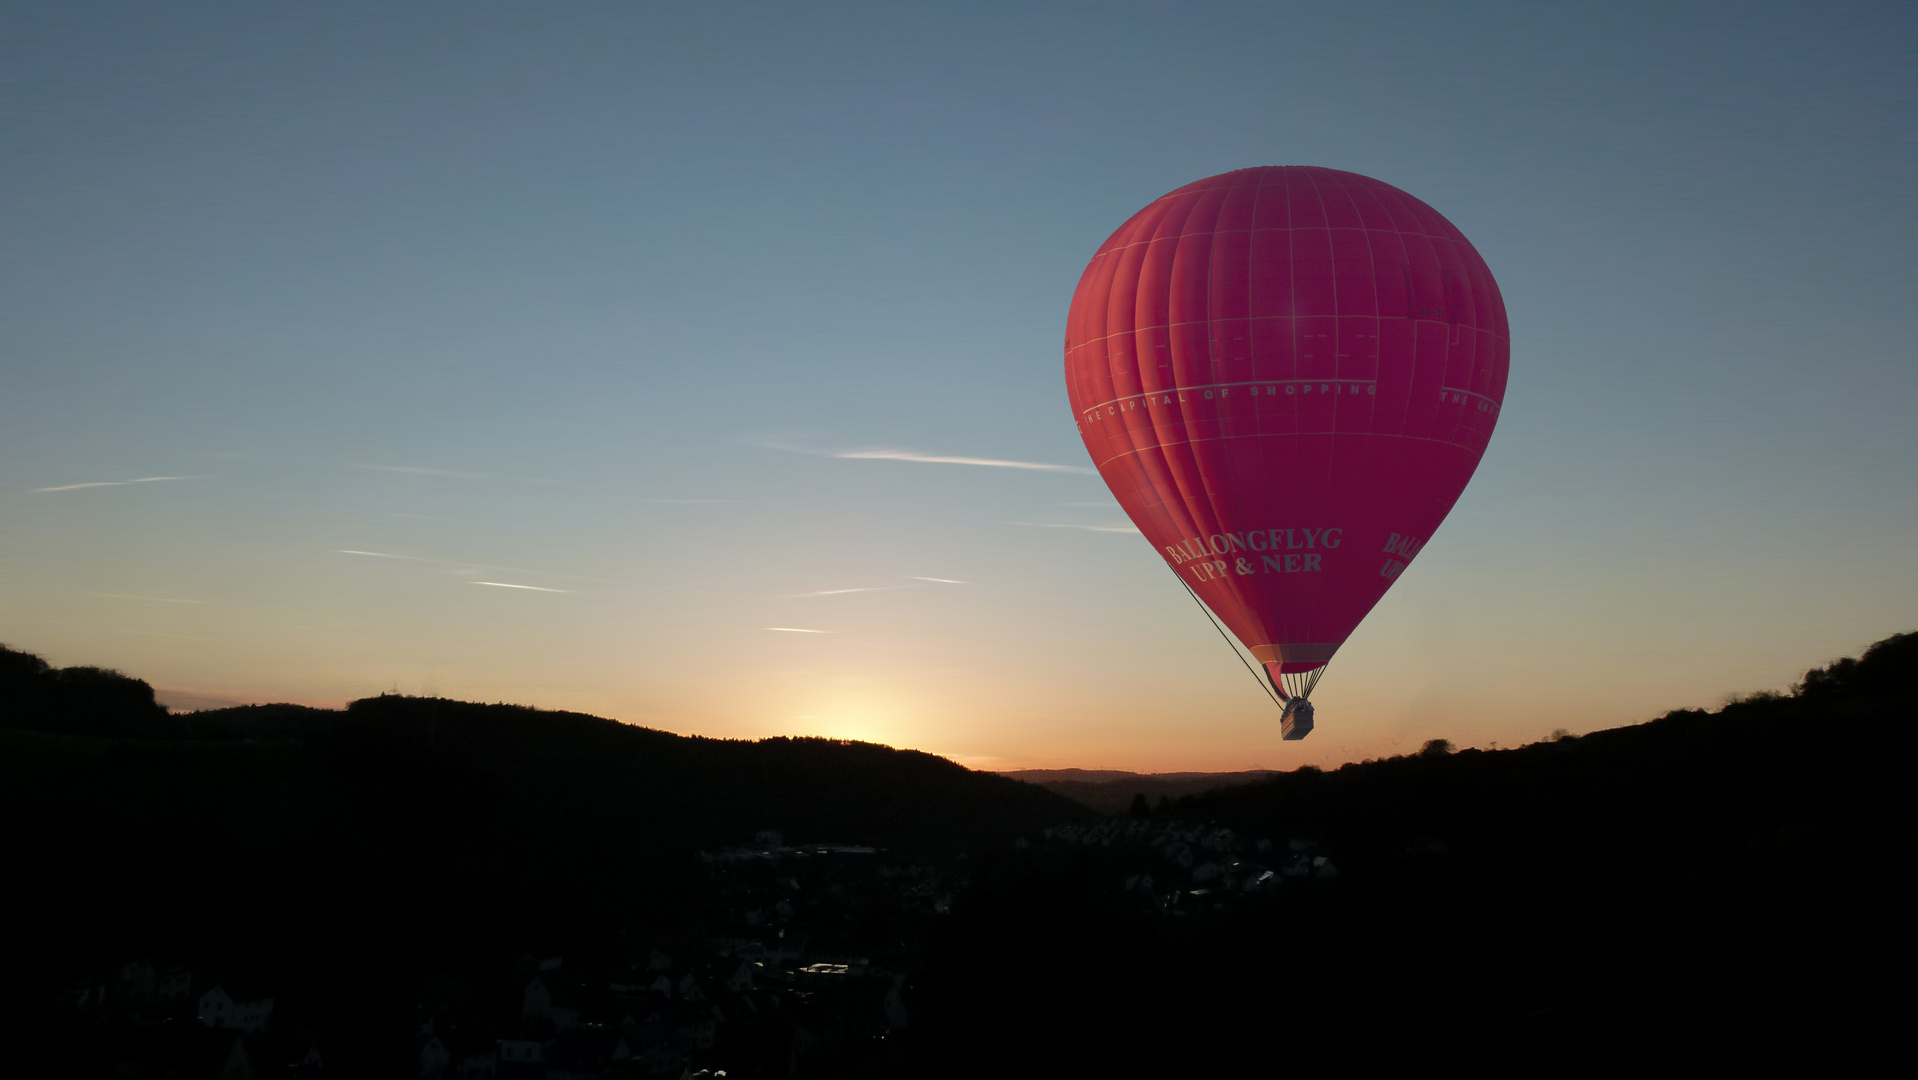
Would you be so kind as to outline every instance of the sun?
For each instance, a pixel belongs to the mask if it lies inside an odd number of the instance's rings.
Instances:
[[[795,734],[814,735],[830,738],[900,746],[910,744],[918,726],[912,710],[889,695],[867,692],[849,692],[822,696],[791,716],[789,723]]]

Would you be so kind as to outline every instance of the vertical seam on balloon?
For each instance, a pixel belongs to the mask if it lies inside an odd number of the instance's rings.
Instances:
[[[1454,352],[1467,340],[1471,340],[1472,364],[1476,368],[1476,334],[1469,328],[1462,326],[1459,320],[1459,306],[1453,292],[1448,292],[1447,303],[1452,319],[1452,332],[1448,335],[1445,370],[1442,376],[1441,387],[1458,384],[1461,380],[1453,377]],[[1462,282],[1459,273],[1451,267],[1442,267],[1443,280],[1449,285],[1459,289],[1470,289],[1470,282]],[[1458,441],[1465,426],[1464,417],[1460,414],[1451,420],[1448,433],[1451,440]],[[1448,242],[1447,252],[1455,263],[1463,264],[1469,261],[1461,258],[1457,240]],[[1464,383],[1469,386],[1471,373],[1467,373]],[[1473,334],[1470,339],[1465,336],[1469,333]],[[1442,404],[1450,404],[1442,398]],[[1461,269],[1470,269],[1462,264]]]
[[[1170,488],[1178,494],[1180,505],[1176,508],[1168,507],[1167,513],[1182,532],[1190,532],[1196,523],[1190,492],[1180,478],[1181,473],[1164,450],[1168,444],[1167,433],[1159,419],[1148,410],[1147,419],[1150,423],[1154,442],[1150,448],[1159,451],[1157,459],[1148,454],[1141,454],[1142,467],[1149,473],[1157,472],[1162,475]],[[1172,323],[1170,308],[1173,277],[1172,270],[1176,264],[1178,243],[1196,200],[1202,197],[1202,193],[1193,193],[1182,206],[1187,218],[1179,223],[1179,232],[1169,237],[1171,250],[1167,255],[1163,287],[1167,289],[1168,325]],[[1177,357],[1172,355],[1169,359],[1173,397],[1177,398],[1179,391]],[[1128,429],[1128,441],[1136,443]],[[1145,255],[1152,255],[1149,244]],[[1168,209],[1166,217],[1176,211]]]
[[[1099,367],[1102,371],[1105,383],[1113,392],[1117,391],[1119,370],[1113,356],[1112,347],[1113,339],[1119,336],[1120,331],[1113,331],[1115,286],[1123,286],[1126,291],[1136,289],[1138,270],[1136,266],[1128,266],[1126,250],[1114,251],[1111,272],[1106,279],[1100,306],[1104,314],[1104,334]],[[1128,232],[1141,227],[1143,213],[1133,218],[1121,232]],[[1123,316],[1123,325],[1129,327],[1135,320],[1129,309]],[[1154,215],[1153,222],[1157,220],[1160,215]]]
[[[1245,323],[1245,367],[1242,375],[1250,379],[1255,362],[1252,355],[1252,224],[1258,223],[1258,200],[1266,188],[1266,170],[1252,169],[1246,173],[1252,181],[1252,202],[1245,212],[1245,250],[1243,254],[1243,265],[1239,265],[1239,278],[1245,282],[1245,294],[1241,299],[1241,309],[1232,314],[1236,321]],[[1257,637],[1268,637],[1272,631],[1261,608],[1265,604],[1251,604],[1242,595],[1237,599]],[[1220,402],[1220,433],[1225,434],[1231,430],[1231,407],[1223,398]],[[1252,434],[1258,434],[1258,403],[1254,401],[1251,414]],[[1220,205],[1220,223],[1226,222],[1226,202]],[[1264,453],[1259,453],[1260,471],[1264,466]],[[1255,580],[1248,589],[1257,589]]]
[[[1378,253],[1374,246],[1370,228],[1362,230],[1371,267],[1370,279],[1373,292],[1371,338],[1376,353],[1371,373],[1375,381],[1378,375],[1378,362],[1383,355],[1382,314],[1379,292],[1380,267]],[[1359,466],[1361,472],[1369,463],[1374,447],[1372,436],[1377,410],[1377,396],[1367,396],[1362,403],[1368,412],[1362,433],[1365,437],[1361,442]],[[1340,448],[1337,418],[1335,414],[1333,452],[1328,461],[1328,482]],[[1390,219],[1389,211],[1384,210],[1382,203],[1368,188],[1367,195],[1373,195],[1374,205]],[[1347,192],[1363,224],[1364,215],[1357,205],[1358,199]],[[1341,408],[1350,400],[1348,396],[1340,400]]]
[[[1217,254],[1217,238],[1218,224],[1221,213],[1216,213],[1210,225],[1211,241],[1207,244],[1203,281],[1205,362],[1208,380],[1215,380],[1218,360],[1214,347],[1216,328],[1214,314],[1215,291],[1213,285]],[[1226,527],[1220,518],[1208,472],[1198,453],[1193,452],[1193,464],[1209,521],[1208,536],[1212,528],[1224,533]],[[1225,194],[1219,199],[1216,210],[1221,211],[1236,186],[1236,182],[1224,187]],[[1196,411],[1203,408],[1196,399],[1193,404]],[[1188,421],[1186,426],[1189,432],[1194,426]]]
[[[1252,289],[1254,279],[1252,269],[1256,259],[1257,227],[1269,170],[1260,170],[1247,222],[1247,238],[1245,248],[1246,309],[1247,377],[1259,371],[1261,362],[1252,328],[1254,321],[1251,316],[1253,302]],[[1267,612],[1260,622],[1261,636],[1271,637],[1282,628],[1271,624],[1273,620],[1290,626],[1290,611],[1282,608],[1276,612]],[[1260,442],[1258,457],[1261,468],[1269,473],[1276,473],[1275,464],[1267,456],[1272,444]],[[1259,401],[1255,399],[1251,408],[1251,429],[1256,434],[1263,434],[1263,427],[1259,412]],[[1291,256],[1288,233],[1287,252],[1288,263]],[[1284,173],[1281,167],[1279,176],[1282,181]]]
[[[1189,487],[1180,477],[1185,473],[1165,451],[1168,433],[1160,418],[1150,416],[1156,448],[1160,452],[1158,461],[1178,495],[1181,504],[1178,516],[1185,519],[1180,531],[1191,531],[1198,523],[1193,504],[1195,500]],[[1204,196],[1201,190],[1187,195],[1180,208],[1185,216],[1179,223],[1179,232],[1164,238],[1170,241],[1165,258],[1163,286],[1167,294],[1168,323],[1172,322],[1173,289],[1181,242],[1187,235],[1185,226],[1190,221],[1192,209]],[[1169,377],[1175,407],[1180,396],[1181,384],[1179,376],[1180,352],[1178,339],[1174,336],[1169,339]],[[1179,427],[1185,427],[1183,411],[1175,408],[1170,411],[1179,415]],[[1169,412],[1166,424],[1171,423]]]
[[[1423,319],[1414,322],[1413,337],[1413,346],[1406,402],[1400,426],[1401,431],[1410,430],[1417,403],[1411,396],[1412,390],[1418,386],[1419,369],[1421,364],[1419,342],[1428,334]],[[1440,246],[1440,239],[1435,236],[1421,205],[1413,205],[1408,208],[1421,227],[1420,241],[1422,250],[1429,253],[1432,265],[1442,270],[1443,259]],[[1405,199],[1409,202],[1411,197],[1407,195]]]
[[[1114,292],[1125,293],[1135,291],[1143,257],[1134,262],[1129,250],[1114,254],[1111,272],[1106,280],[1103,301],[1105,335],[1101,367],[1106,385],[1116,393],[1121,370],[1113,355],[1113,343],[1123,335],[1124,329],[1114,330],[1115,320],[1121,328],[1129,328],[1137,319],[1130,303],[1115,312]]]
[[[1181,470],[1164,449],[1168,443],[1166,427],[1147,404],[1144,429],[1151,431],[1152,447],[1138,447],[1139,461],[1147,479],[1159,491],[1172,491],[1178,498],[1178,506],[1169,505],[1160,496],[1160,505],[1166,506],[1166,517],[1182,533],[1193,530],[1193,512],[1187,485],[1180,480]],[[1155,291],[1162,287],[1166,309],[1166,379],[1174,396],[1178,398],[1178,358],[1174,353],[1176,338],[1172,332],[1172,269],[1178,260],[1178,238],[1184,234],[1194,200],[1201,197],[1201,192],[1190,192],[1181,202],[1178,211],[1170,209],[1160,216],[1160,222],[1181,210],[1185,214],[1175,235],[1161,239],[1170,241]],[[1140,438],[1128,431],[1128,441],[1137,447]],[[1158,382],[1156,342],[1153,378]],[[1137,356],[1137,332],[1134,333],[1134,352]],[[1160,394],[1167,387],[1160,383]]]
[[[1334,373],[1337,374],[1336,353],[1337,338],[1341,329],[1341,290],[1339,276],[1339,261],[1337,245],[1332,243],[1330,219],[1323,190],[1317,183],[1317,176],[1311,177],[1314,196],[1318,200],[1321,214],[1326,223],[1327,243],[1326,249],[1331,272],[1330,279],[1333,300],[1332,325],[1335,346],[1334,353]],[[1327,435],[1330,445],[1326,455],[1325,470],[1322,482],[1326,489],[1330,489],[1332,482],[1332,469],[1337,447],[1337,416],[1335,402],[1332,423],[1332,429]]]
[[[1424,319],[1415,319],[1412,324],[1411,337],[1412,343],[1406,397],[1400,412],[1398,431],[1403,432],[1411,430],[1417,405],[1412,396],[1412,391],[1418,384],[1421,351],[1420,342],[1427,333]],[[1437,262],[1437,246],[1422,210],[1406,193],[1400,193],[1401,206],[1419,228],[1417,235],[1418,249],[1422,256],[1429,256],[1432,262]],[[1413,309],[1416,310],[1416,279],[1414,279]],[[1408,265],[1412,260],[1411,250],[1408,244]]]
[[[1215,346],[1221,342],[1218,316],[1216,278],[1221,254],[1217,237],[1222,231],[1220,227],[1234,194],[1244,184],[1242,175],[1219,200],[1215,208],[1211,228],[1214,238],[1207,251],[1205,287],[1207,302],[1207,352],[1209,367],[1215,382],[1225,360]],[[1257,624],[1252,605],[1246,603],[1234,580],[1229,578],[1221,583],[1227,606],[1232,610],[1219,613],[1230,625],[1235,615],[1240,625]],[[1219,493],[1206,484],[1203,488],[1211,518],[1221,531],[1230,531],[1230,525],[1226,523],[1217,497]],[[1220,455],[1213,465],[1224,473],[1213,478],[1229,488],[1238,479],[1230,455]],[[1216,426],[1222,438],[1229,430],[1226,405],[1222,400],[1214,411]],[[1202,471],[1201,484],[1206,479]]]
[[[1103,253],[1096,253],[1084,269],[1075,288],[1073,299],[1069,307],[1066,331],[1064,364],[1068,388],[1069,398],[1076,396],[1080,391],[1073,361],[1073,354],[1079,346],[1074,345],[1075,334],[1084,339],[1083,323],[1085,316],[1084,298],[1090,294],[1096,285],[1098,267],[1104,258]],[[1075,427],[1079,426],[1075,402]]]
[[[1113,282],[1120,280],[1127,270],[1127,259],[1135,244],[1121,243],[1105,251],[1112,271],[1105,278],[1101,304],[1102,318],[1100,341],[1102,345],[1101,360],[1107,384],[1112,384],[1116,379],[1110,343],[1123,331],[1112,331]],[[1134,215],[1113,236],[1131,238],[1141,231],[1156,232],[1167,211],[1156,202]],[[1136,313],[1128,312],[1123,323],[1129,329],[1136,320]],[[1129,291],[1136,291],[1137,274],[1135,266]],[[1139,253],[1140,263],[1144,263],[1148,250]]]
[[[1205,487],[1203,470],[1196,454],[1189,454],[1189,468],[1174,467],[1173,455],[1164,453],[1164,433],[1156,422],[1154,428],[1168,473],[1173,477],[1182,502],[1189,529],[1196,528],[1198,532],[1209,535],[1210,529],[1202,519],[1202,514],[1216,515]],[[1189,234],[1186,226],[1190,224],[1195,210],[1203,204],[1205,194],[1219,189],[1209,188],[1194,193],[1184,207],[1186,217],[1180,224],[1180,232],[1174,237],[1167,267],[1168,315],[1177,277],[1181,248],[1190,238],[1211,233]],[[1182,406],[1184,386],[1176,348],[1171,367],[1174,404],[1179,426],[1188,436],[1170,445],[1189,446],[1189,434],[1196,428]],[[1206,359],[1210,361],[1209,338],[1209,310],[1199,320],[1188,320],[1187,325],[1197,324],[1206,325],[1207,342]],[[1197,489],[1178,480],[1179,475],[1186,475]]]
[[[1296,379],[1300,374],[1299,347],[1300,278],[1297,260],[1297,215],[1292,205],[1298,187],[1293,182],[1295,175],[1310,181],[1310,170],[1286,168],[1280,173],[1285,183],[1287,223],[1287,282],[1288,286],[1287,309],[1291,314],[1289,333],[1290,376]],[[1293,437],[1286,444],[1286,472],[1293,473],[1300,453],[1301,399],[1288,395],[1285,406],[1290,410],[1290,427]],[[1290,637],[1295,631],[1291,612],[1288,608],[1283,614],[1284,624],[1277,636]]]
[[[1153,431],[1161,463],[1179,496],[1182,505],[1180,516],[1187,522],[1183,530],[1208,534],[1210,529],[1201,521],[1200,511],[1217,516],[1205,487],[1203,472],[1196,454],[1190,454],[1189,469],[1182,469],[1175,464],[1168,446],[1189,446],[1193,426],[1183,407],[1183,387],[1175,337],[1171,368],[1171,378],[1174,402],[1172,412],[1177,414],[1179,426],[1189,435],[1184,440],[1168,441],[1168,433],[1155,417]],[[1168,292],[1168,322],[1172,321],[1170,305],[1178,278],[1177,273],[1181,244],[1186,238],[1185,225],[1191,221],[1193,210],[1203,202],[1204,192],[1194,192],[1185,207],[1186,218],[1168,256],[1165,286]],[[1188,474],[1197,491],[1179,478]],[[1210,323],[1208,310],[1201,322]],[[1209,361],[1209,325],[1207,335]]]

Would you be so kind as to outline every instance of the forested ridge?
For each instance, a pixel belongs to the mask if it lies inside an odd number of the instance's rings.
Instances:
[[[1327,1065],[1506,1060],[1551,1073],[1603,1060],[1638,1068],[1683,1058],[1704,1065],[1863,1060],[1901,1027],[1902,996],[1883,982],[1898,965],[1911,899],[1914,722],[1918,722],[1918,633],[1905,633],[1807,675],[1787,692],[1752,694],[1713,711],[1681,710],[1647,723],[1505,750],[1458,752],[1436,740],[1420,753],[1322,771],[1308,767],[1148,809],[1132,827],[1157,828],[1163,814],[1232,837],[1205,887],[1145,898],[1114,883],[1177,874],[1164,855],[1109,829],[1041,856],[1006,852],[983,869],[944,955],[971,961],[932,965],[945,1037],[989,1060],[1010,1045],[1036,1046],[1044,1068],[1172,1076],[1195,1057],[1224,1072],[1315,1062]],[[1288,848],[1335,865],[1337,877],[1312,875],[1252,902],[1221,900],[1235,860],[1280,865]],[[1017,962],[1024,977],[1000,986],[978,974]],[[1063,1042],[1041,1039],[1032,1018],[1077,1035]]]
[[[915,751],[812,737],[740,741],[686,737],[574,713],[388,695],[355,701],[342,711],[267,704],[170,716],[141,680],[94,668],[53,669],[29,653],[0,651],[0,833],[9,861],[0,883],[0,929],[12,977],[0,983],[0,1017],[39,1050],[60,1021],[52,1006],[73,978],[142,956],[173,958],[278,995],[280,1006],[331,1032],[334,1058],[359,1063],[349,1075],[379,1075],[408,1056],[418,980],[430,974],[492,985],[535,947],[610,958],[620,944],[698,935],[714,904],[696,854],[776,831],[796,840],[880,845],[904,859],[939,861],[1091,812],[1049,792]]]
[[[74,976],[143,955],[177,958],[274,991],[365,1076],[403,1060],[421,977],[454,976],[493,986],[533,947],[611,954],[627,941],[696,940],[726,918],[694,852],[749,841],[761,829],[900,851],[963,886],[948,918],[884,946],[910,978],[913,1025],[879,1057],[791,1058],[799,1075],[1199,1075],[1289,1061],[1640,1052],[1655,1046],[1715,1060],[1796,1050],[1852,1053],[1895,1024],[1873,973],[1893,964],[1913,843],[1909,769],[1918,701],[1918,634],[1901,634],[1818,670],[1787,691],[1505,751],[1454,750],[1440,741],[1405,757],[1289,772],[1110,818],[1041,789],[915,752],[821,739],[716,740],[683,737],[577,714],[386,695],[331,711],[271,704],[172,716],[137,679],[91,668],[53,669],[28,653],[0,651],[0,825],[10,858],[0,895],[10,973],[0,1008],[20,1045],[59,1060],[60,994]]]

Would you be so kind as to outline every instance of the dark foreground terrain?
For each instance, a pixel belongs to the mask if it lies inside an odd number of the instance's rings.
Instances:
[[[1391,1063],[1508,1062],[1552,1074],[1603,1062],[1644,1069],[1852,1058],[1902,1032],[1911,724],[1918,715],[1918,635],[1898,635],[1782,694],[1508,751],[1426,752],[1322,772],[1310,768],[1119,815],[1102,815],[1048,791],[916,753],[824,740],[695,740],[572,714],[397,697],[366,699],[338,712],[274,705],[169,716],[138,680],[0,651],[0,940],[4,1075],[167,1077],[987,1076],[1228,1076]]]

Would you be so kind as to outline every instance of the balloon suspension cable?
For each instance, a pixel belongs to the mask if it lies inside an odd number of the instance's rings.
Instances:
[[[1267,681],[1245,658],[1210,610],[1185,581],[1182,575],[1179,580],[1214,627],[1253,677],[1264,693],[1276,705],[1284,709],[1284,704],[1273,692]],[[1318,671],[1310,673],[1313,677],[1312,681],[1316,683]]]
[[[1286,696],[1290,698],[1307,698],[1325,671],[1329,664],[1322,664],[1308,672],[1285,673],[1280,676]]]

